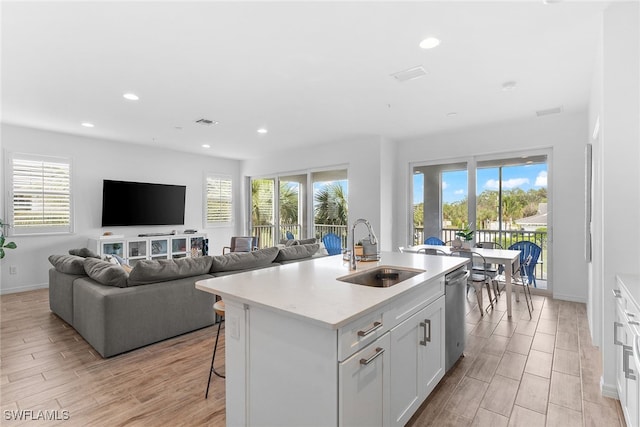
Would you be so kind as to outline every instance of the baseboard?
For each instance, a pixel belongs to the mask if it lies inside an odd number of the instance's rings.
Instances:
[[[605,384],[602,377],[601,376],[600,382],[601,392],[604,397],[612,398],[617,400],[619,399],[617,387],[614,385]]]
[[[554,292],[553,295],[553,299],[561,300],[586,304],[588,300],[584,297],[577,297],[573,295],[569,295],[559,294]]]
[[[16,293],[48,288],[48,283],[41,283],[43,284],[38,284],[9,288],[0,288],[0,295]]]

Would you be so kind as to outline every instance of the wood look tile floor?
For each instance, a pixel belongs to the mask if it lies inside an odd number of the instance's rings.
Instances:
[[[67,324],[49,311],[47,289],[0,296],[0,400],[2,425],[129,426],[225,426],[225,380],[213,375],[209,399],[204,397],[216,325],[104,360]],[[472,293],[468,299],[466,324],[468,333],[466,354],[444,378],[410,421],[408,426],[572,426],[625,427],[618,401],[600,396],[601,357],[599,349],[591,344],[584,305],[534,296],[535,312],[531,321],[523,301],[514,304],[514,316],[508,319],[504,294],[495,309],[480,318]],[[38,416],[38,410],[56,416],[59,420],[11,420],[7,417],[21,410]],[[216,369],[224,372],[224,351],[216,362]],[[219,349],[225,349],[222,338]]]

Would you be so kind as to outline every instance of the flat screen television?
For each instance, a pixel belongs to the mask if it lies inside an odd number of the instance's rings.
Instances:
[[[109,180],[103,180],[102,226],[164,225],[184,225],[186,186],[146,183]]]

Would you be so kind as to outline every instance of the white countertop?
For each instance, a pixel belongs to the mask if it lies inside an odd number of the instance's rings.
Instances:
[[[250,305],[259,306],[281,312],[287,315],[335,329],[339,328],[358,317],[383,305],[407,291],[429,280],[447,273],[464,264],[468,261],[460,258],[389,252],[383,252],[379,262],[359,262],[356,271],[349,271],[348,261],[344,261],[341,255],[331,256],[200,281],[196,282],[196,288]],[[426,271],[389,288],[377,288],[347,283],[335,279],[379,266],[398,266],[424,270]]]

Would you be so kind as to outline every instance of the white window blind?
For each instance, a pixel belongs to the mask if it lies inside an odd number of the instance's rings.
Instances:
[[[9,155],[10,184],[8,185],[10,197],[8,204],[10,211],[10,231],[12,235],[49,233],[72,233],[71,173],[71,164],[70,159],[18,154]]]
[[[206,221],[206,225],[220,225],[232,223],[232,181],[230,177],[208,175],[206,178],[206,211],[205,215]]]

